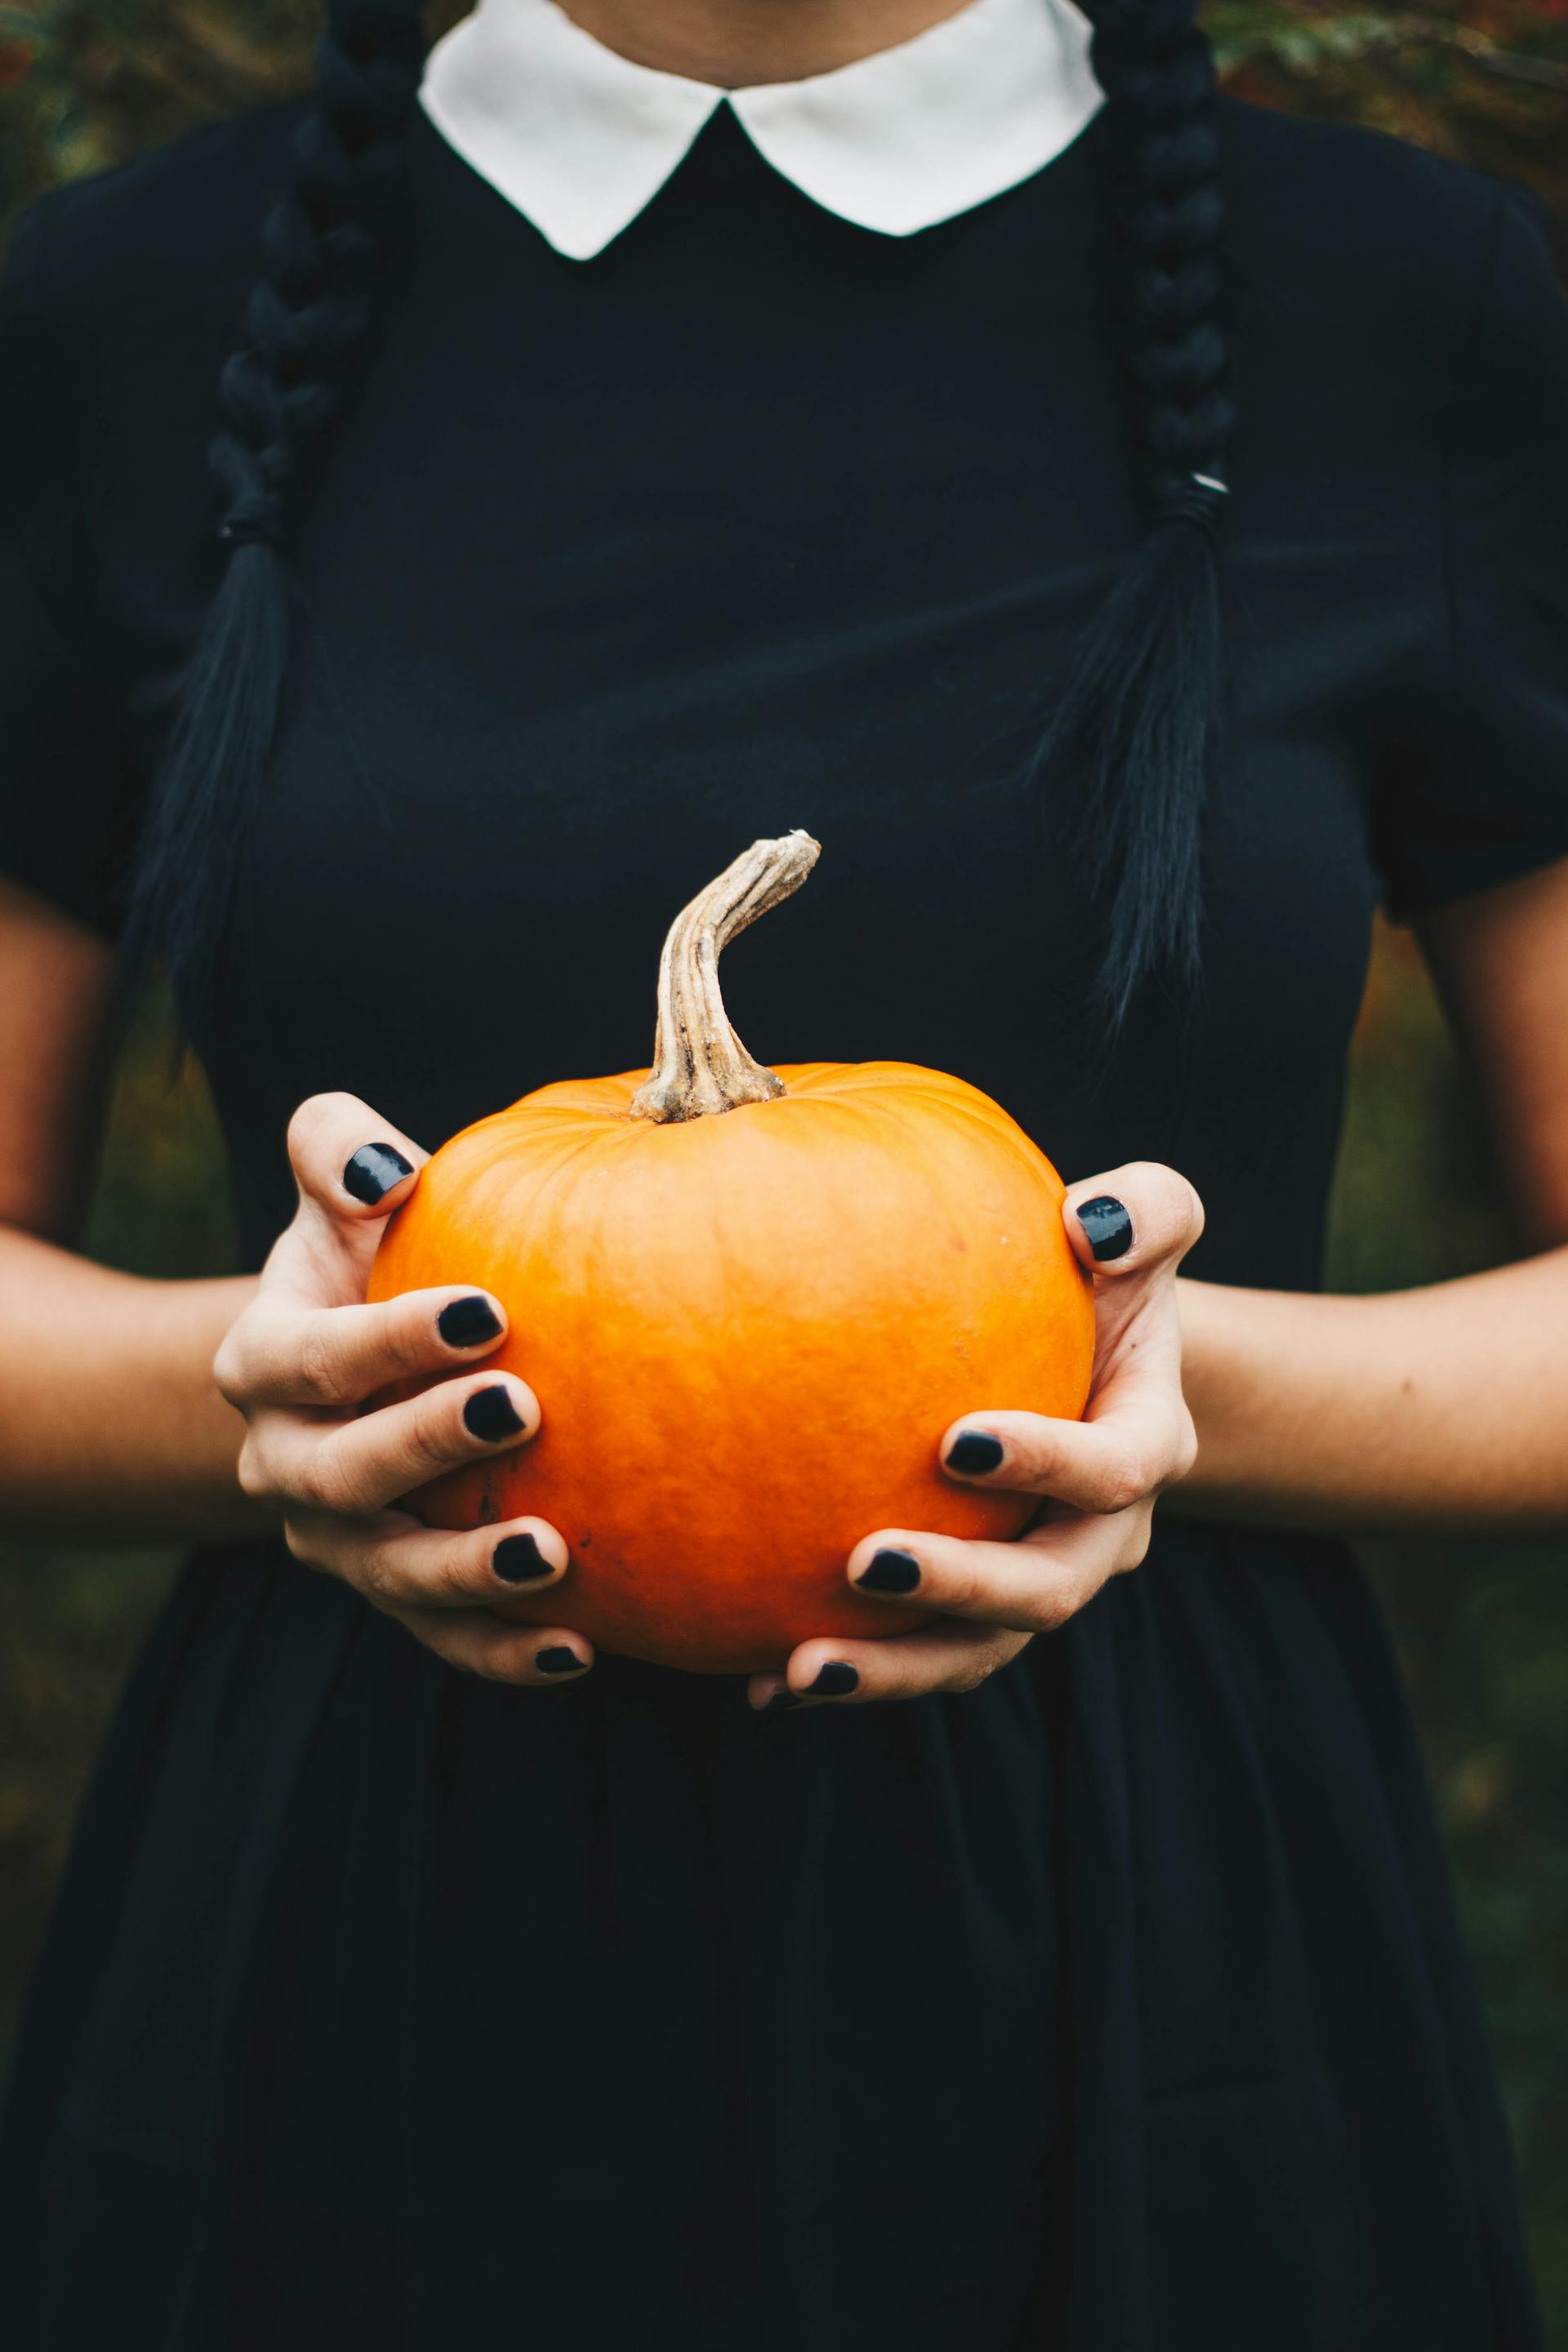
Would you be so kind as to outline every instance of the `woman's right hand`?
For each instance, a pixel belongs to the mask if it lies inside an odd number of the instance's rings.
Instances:
[[[287,1143],[299,1190],[298,1212],[269,1254],[256,1295],[224,1339],[213,1365],[219,1390],[247,1423],[237,1472],[244,1492],[278,1510],[289,1550],[300,1560],[340,1577],[452,1665],[510,1684],[543,1685],[579,1674],[594,1663],[591,1644],[572,1630],[508,1623],[492,1611],[510,1595],[539,1592],[565,1573],[568,1549],[556,1528],[530,1517],[458,1534],[426,1528],[395,1504],[442,1472],[529,1442],[542,1418],[532,1391],[510,1372],[469,1370],[501,1343],[506,1311],[489,1293],[452,1285],[366,1304],[367,1276],[386,1217],[409,1196],[427,1154],[350,1095],[310,1097],[292,1117]],[[415,1396],[366,1412],[365,1400],[397,1381],[426,1374],[448,1375]]]

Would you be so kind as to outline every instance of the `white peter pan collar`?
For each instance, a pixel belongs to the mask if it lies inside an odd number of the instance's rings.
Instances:
[[[596,41],[550,0],[479,0],[476,10],[433,46],[420,95],[432,123],[464,160],[529,218],[558,252],[575,260],[596,256],[644,210],[718,108],[728,103],[770,165],[821,206],[860,226],[901,237],[967,211],[1034,174],[1079,136],[1101,102],[1088,58],[1090,26],[1071,0],[981,0],[906,43],[806,80],[728,91],[633,63]]]

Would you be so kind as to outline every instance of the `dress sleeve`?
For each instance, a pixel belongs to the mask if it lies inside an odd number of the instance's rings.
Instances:
[[[82,426],[90,423],[91,386],[83,338],[50,315],[44,256],[50,201],[46,197],[16,223],[0,286],[0,873],[45,897],[105,937],[114,936],[140,808],[141,784],[130,750],[114,723],[97,666],[95,579],[83,545]]]
[[[1390,912],[1403,917],[1490,887],[1568,855],[1568,306],[1553,275],[1547,210],[1531,194],[1510,186],[1499,198],[1489,274],[1458,396],[1448,417],[1442,491],[1444,638],[1374,813],[1373,846],[1385,878]]]

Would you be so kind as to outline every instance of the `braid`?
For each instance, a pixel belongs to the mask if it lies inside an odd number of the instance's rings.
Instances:
[[[1072,782],[1079,845],[1090,888],[1110,894],[1109,936],[1098,987],[1111,1023],[1119,1025],[1140,982],[1159,966],[1195,978],[1200,929],[1202,823],[1223,722],[1222,633],[1215,547],[1233,419],[1216,246],[1222,221],[1212,57],[1193,19],[1194,0],[1094,0],[1092,62],[1106,100],[1103,121],[1112,226],[1114,322],[1131,398],[1136,457],[1149,520],[1145,533],[1079,645],[1076,667],[1038,757]]]
[[[404,168],[404,136],[420,85],[424,50],[415,0],[329,0],[329,18],[318,51],[318,98],[296,131],[290,180],[270,206],[261,231],[261,268],[246,307],[242,345],[226,360],[219,380],[220,423],[207,455],[223,499],[216,529],[224,571],[182,686],[180,709],[139,854],[123,961],[132,1000],[155,958],[163,958],[187,1010],[197,1002],[216,954],[241,847],[254,812],[280,713],[289,649],[291,590],[285,552],[298,488],[310,456],[342,396],[347,360],[371,321],[375,268],[390,238]]]

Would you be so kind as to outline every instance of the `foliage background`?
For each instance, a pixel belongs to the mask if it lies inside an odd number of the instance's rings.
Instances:
[[[1563,1588],[1568,1549],[1423,1539],[1381,1543],[1368,1556],[1399,1635],[1521,2158],[1527,2211],[1554,2342],[1568,2347],[1568,1613]],[[1229,87],[1250,99],[1313,116],[1358,121],[1537,185],[1568,229],[1568,0],[1509,0],[1410,12],[1296,0],[1215,0],[1205,13]],[[205,118],[293,90],[307,79],[316,0],[0,0],[0,215],[54,181],[102,167]],[[9,2031],[65,1850],[74,1808],[109,1708],[174,1566],[167,1553],[0,1551],[0,2034]],[[1478,1267],[1509,1254],[1508,1225],[1467,1075],[1456,1060],[1409,940],[1391,932],[1382,938],[1359,1035],[1332,1226],[1332,1281],[1342,1289],[1395,1287]],[[118,1078],[88,1245],[111,1264],[173,1276],[220,1270],[233,1262],[223,1158],[197,1072],[168,1089],[165,1044],[154,1017],[131,1044]],[[461,0],[441,0],[432,30],[461,13]]]

